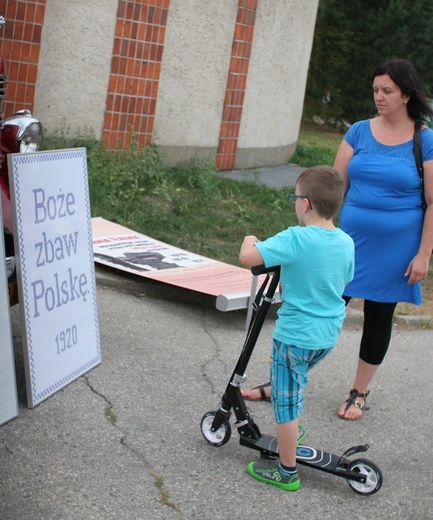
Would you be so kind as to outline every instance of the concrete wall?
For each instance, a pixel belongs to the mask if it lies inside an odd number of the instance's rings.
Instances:
[[[171,0],[167,29],[154,128],[157,142],[171,163],[188,161],[193,154],[200,158],[215,157],[217,149],[229,67],[237,9],[237,2],[232,0],[221,0],[214,2],[199,0]]]
[[[249,69],[245,101],[239,138],[237,164],[241,167],[252,167],[258,164],[274,165],[287,163],[295,150],[302,114],[308,68],[312,46],[318,2],[299,0],[260,0],[258,7],[253,46]]]
[[[295,150],[301,119],[307,73],[319,0],[144,0],[136,2],[125,0],[74,1],[46,0],[33,108],[34,114],[39,117],[48,131],[64,126],[73,134],[92,127],[96,137],[106,140],[111,148],[128,148],[134,133],[140,146],[155,140],[170,165],[182,164],[194,157],[212,158],[220,169],[246,168],[287,163]],[[230,90],[229,86],[239,75],[239,62],[246,79],[241,90]],[[251,52],[241,59],[235,54],[241,32],[240,44],[250,46]],[[144,43],[147,54],[143,57],[129,49],[138,42]],[[227,122],[226,117],[232,107],[234,93],[239,101]],[[135,108],[132,101],[138,99],[142,102]]]
[[[117,9],[117,1],[109,0],[99,0],[93,3],[86,0],[75,0],[71,2],[62,2],[58,0],[46,0],[45,18],[43,27],[34,105],[34,112],[41,120],[47,130],[51,131],[64,125],[74,134],[88,127],[94,129],[96,137],[101,138],[112,54],[113,40]]]

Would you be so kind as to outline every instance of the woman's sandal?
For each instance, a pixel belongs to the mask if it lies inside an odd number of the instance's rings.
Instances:
[[[270,401],[270,396],[266,396],[265,389],[270,387],[270,382],[268,382],[256,386],[251,388],[245,391],[259,390],[259,396],[257,397],[253,397],[243,396],[245,400],[256,401]]]
[[[369,390],[363,393],[359,393],[355,388],[350,391],[350,397],[346,401],[346,406],[344,410],[344,414],[342,415],[339,414],[339,417],[346,420],[358,420],[362,418],[363,412],[369,409],[366,405],[366,399],[369,394]],[[352,405],[361,410],[361,414],[355,418],[349,418],[344,415]],[[363,404],[356,400],[360,398],[364,400]]]

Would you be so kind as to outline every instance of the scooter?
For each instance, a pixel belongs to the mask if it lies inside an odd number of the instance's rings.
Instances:
[[[266,269],[262,266],[252,268],[252,274],[256,276],[267,274],[254,300],[252,314],[243,348],[217,411],[208,411],[201,419],[201,430],[204,437],[209,444],[216,447],[222,446],[228,442],[231,436],[230,418],[233,409],[236,419],[234,425],[237,429],[240,436],[240,444],[259,451],[262,459],[272,459],[278,457],[278,447],[276,437],[262,434],[258,426],[254,421],[253,415],[247,408],[240,389],[242,384],[246,378],[245,372],[258,338],[270,306],[275,300],[274,296],[279,284],[280,267]],[[321,471],[345,478],[349,486],[356,492],[362,495],[371,495],[380,490],[384,478],[379,467],[368,459],[361,458],[350,460],[350,457],[358,453],[366,452],[369,448],[369,444],[354,446],[348,449],[340,456],[302,444],[306,431],[300,426],[298,439],[297,458],[298,463]]]

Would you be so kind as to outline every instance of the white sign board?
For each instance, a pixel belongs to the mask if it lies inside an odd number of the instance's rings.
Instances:
[[[101,362],[90,217],[86,151],[80,148],[75,149],[12,155],[8,157],[11,187],[20,307],[21,316],[28,405],[33,407]]]
[[[8,287],[6,271],[5,256],[4,235],[2,230],[0,238],[0,337],[0,425],[4,424],[18,415],[18,403],[14,363],[9,302]],[[2,210],[0,202],[0,225],[3,229]]]

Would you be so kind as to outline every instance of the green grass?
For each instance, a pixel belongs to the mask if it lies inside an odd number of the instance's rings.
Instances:
[[[239,265],[238,256],[241,243],[246,234],[253,234],[264,239],[289,226],[297,224],[294,206],[290,204],[288,196],[294,189],[277,190],[261,185],[257,182],[236,181],[220,177],[210,162],[193,162],[186,168],[168,168],[155,146],[142,151],[134,147],[123,153],[110,153],[103,149],[90,133],[72,138],[64,131],[44,139],[44,150],[78,147],[85,147],[87,152],[89,181],[92,217],[100,216],[156,239],[199,254],[234,265]],[[291,158],[291,162],[306,167],[322,164],[332,165],[342,137],[341,133],[326,126],[303,123],[300,132],[296,154]],[[408,304],[398,304],[398,313],[403,314],[422,314],[433,315],[433,277],[429,276],[423,284],[424,304],[420,307]]]
[[[186,168],[168,168],[154,145],[142,151],[133,146],[130,150],[120,153],[111,153],[103,149],[89,132],[71,139],[66,130],[45,138],[44,149],[55,149],[84,146],[87,150],[91,209],[92,217],[100,216],[172,245],[231,264],[238,265],[238,253],[243,237],[247,234],[253,234],[263,239],[297,222],[294,207],[290,204],[288,196],[292,189],[276,190],[255,182],[237,181],[221,178],[210,162],[193,162]],[[332,164],[334,154],[341,137],[337,132],[324,130],[320,133],[309,125],[304,125],[301,130],[297,155],[292,160],[305,167],[315,164]]]
[[[156,147],[140,150],[133,147],[126,152],[112,153],[105,151],[90,133],[72,139],[65,131],[45,139],[44,150],[86,146],[87,152],[92,217],[100,216],[167,243],[208,257],[239,266],[238,255],[243,236],[252,234],[264,239],[289,226],[297,224],[294,206],[290,204],[288,196],[294,189],[276,190],[255,182],[237,181],[221,178],[210,162],[193,162],[186,168],[170,168],[165,165]],[[340,132],[321,125],[303,123],[300,132],[297,151],[291,162],[307,167],[319,164],[332,164],[342,137]],[[423,283],[424,303],[421,308],[402,304],[407,314],[422,313],[433,313],[433,276]]]
[[[304,122],[301,127],[295,154],[291,159],[291,162],[305,167],[309,167],[321,164],[333,165],[336,153],[342,138],[342,134],[335,130],[324,125],[317,125]]]
[[[45,149],[85,146],[87,150],[91,212],[93,217],[100,216],[161,241],[211,258],[239,266],[238,256],[241,243],[245,234],[254,234],[263,239],[297,222],[294,207],[287,197],[292,190],[276,190],[255,182],[237,181],[220,177],[210,162],[193,162],[186,168],[170,168],[165,165],[155,146],[140,151],[134,147],[126,152],[112,153],[105,151],[98,142],[89,135],[72,139],[57,135],[47,139],[44,145]]]
[[[193,162],[186,168],[168,168],[154,145],[142,151],[134,147],[125,152],[113,153],[106,151],[90,132],[73,138],[64,130],[45,138],[44,149],[57,149],[73,147],[86,147],[87,154],[92,217],[100,216],[156,239],[196,253],[238,266],[238,255],[241,242],[246,234],[253,234],[263,239],[291,225],[297,224],[296,215],[287,195],[294,190],[276,190],[255,182],[237,181],[220,177],[210,162]],[[315,164],[332,164],[334,153],[341,137],[334,131],[319,133],[306,124],[301,130],[297,155],[292,160],[305,167]]]

